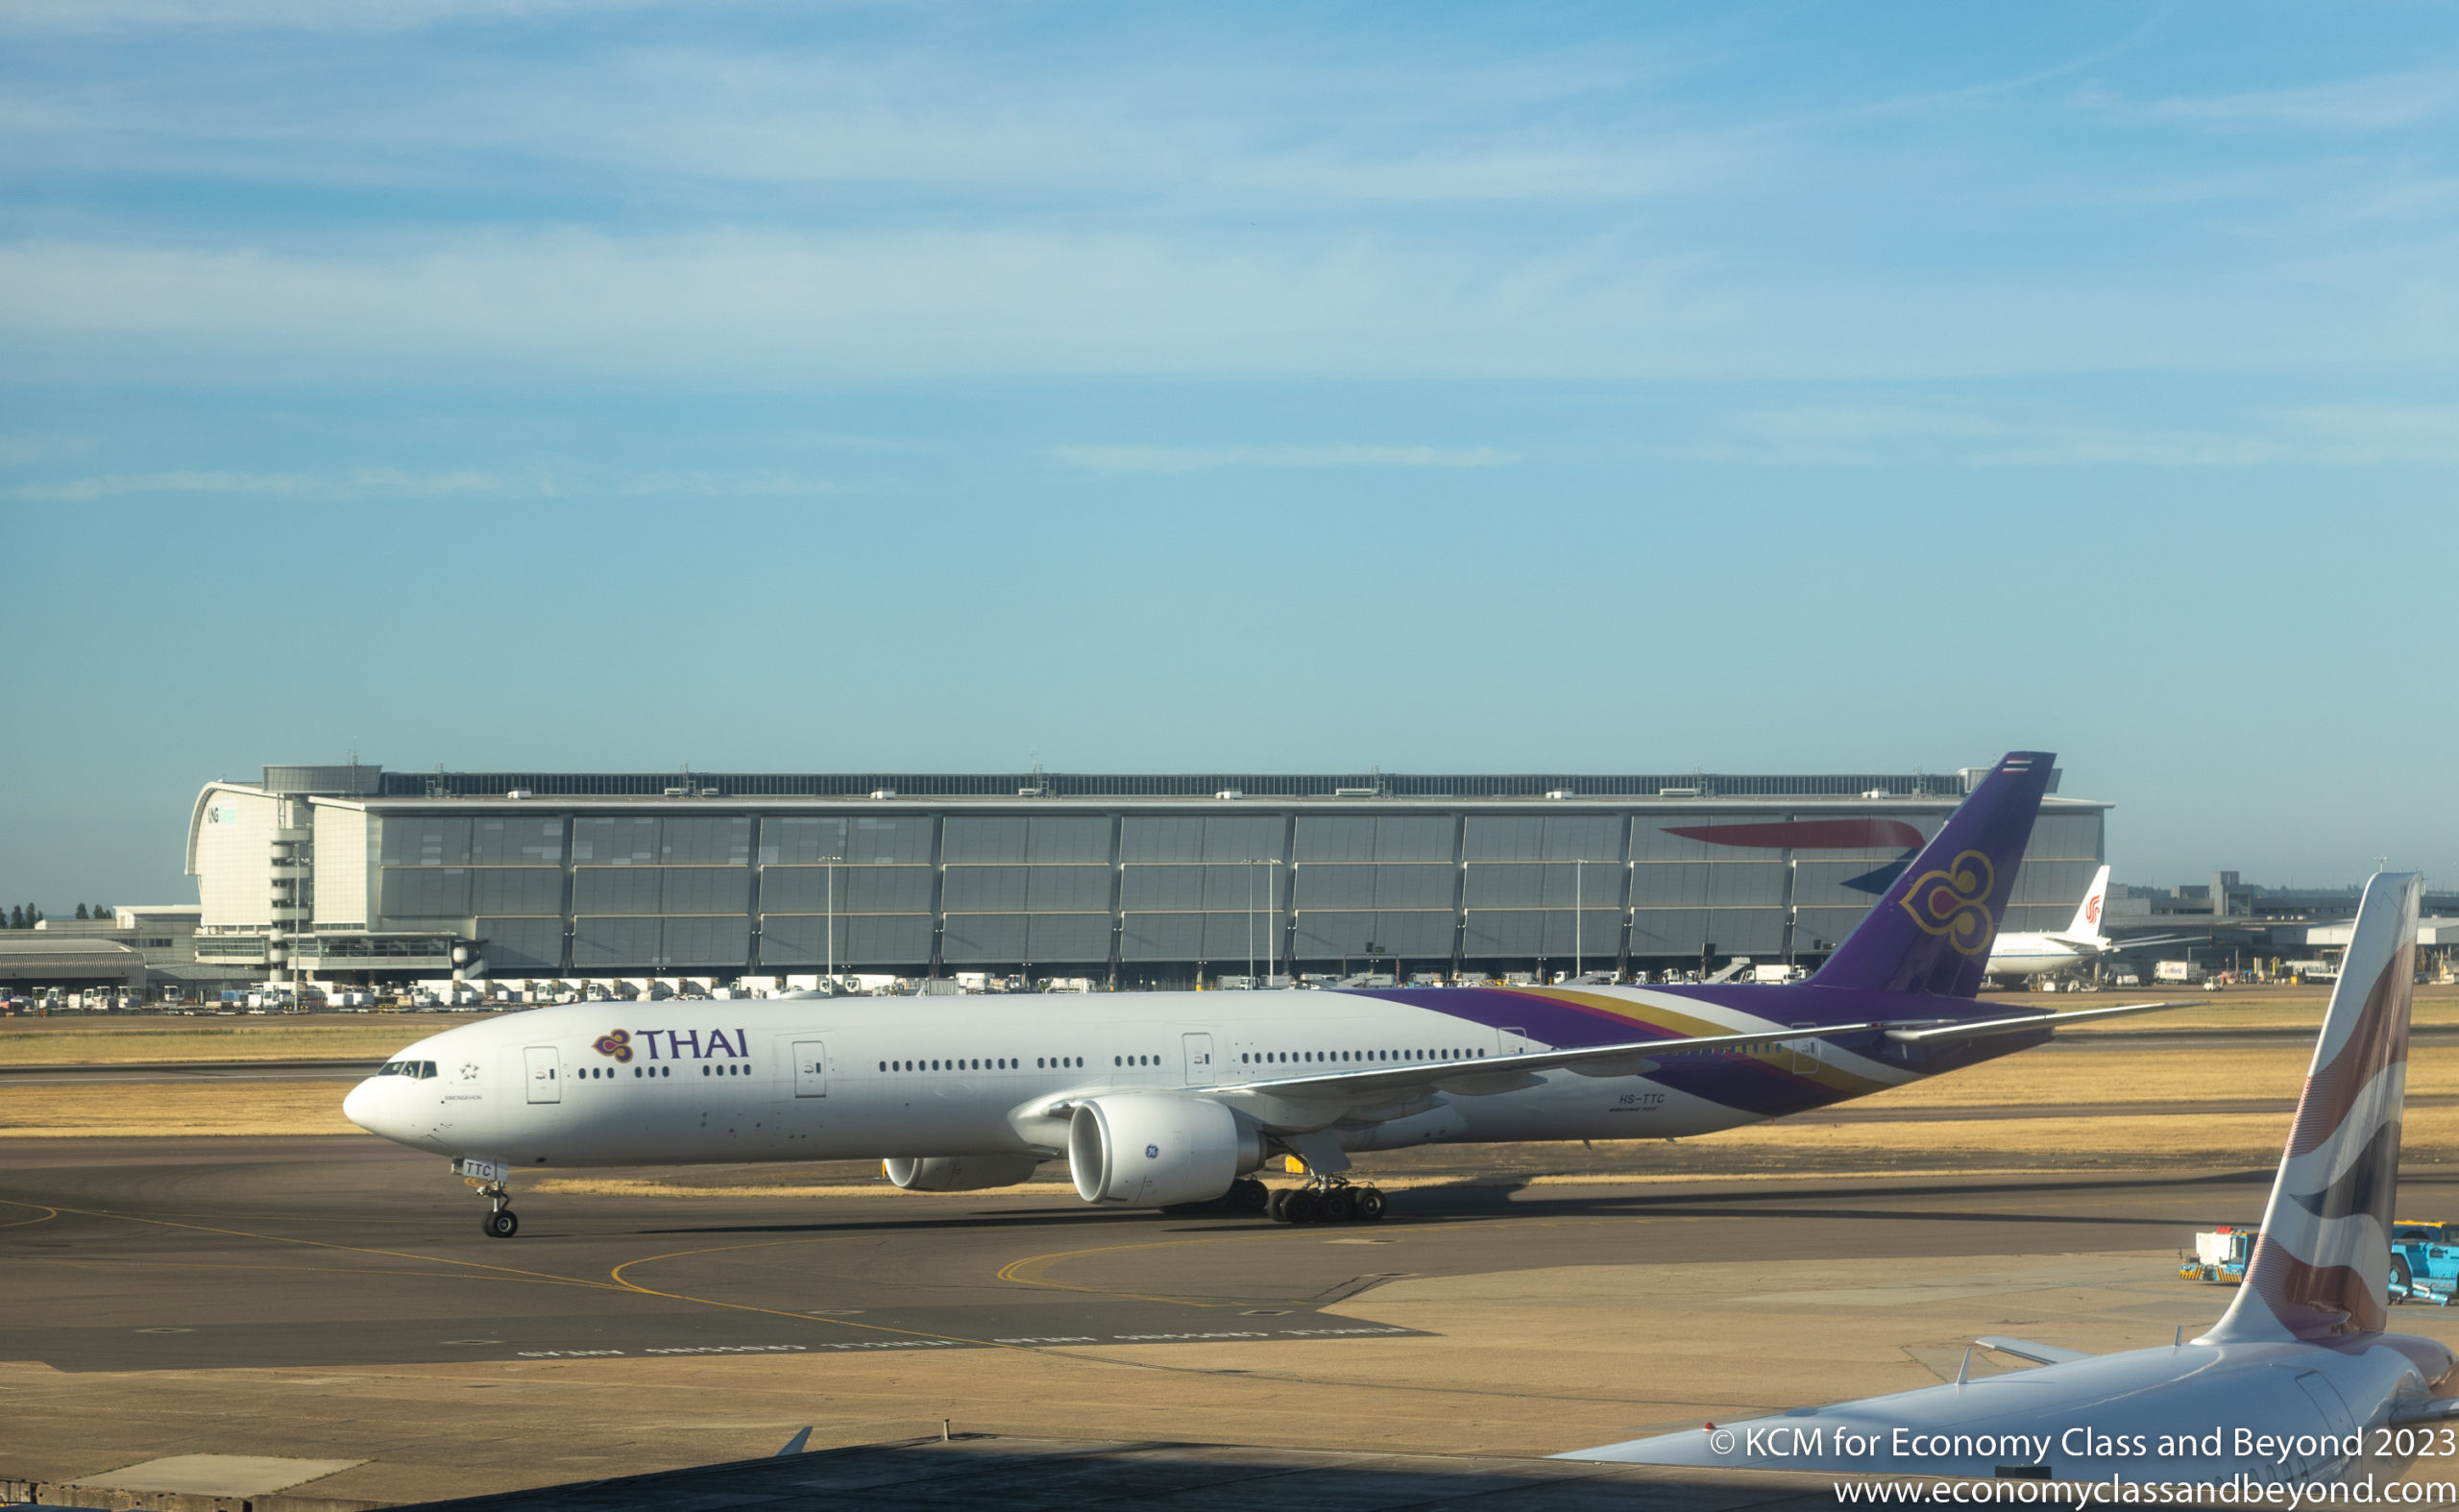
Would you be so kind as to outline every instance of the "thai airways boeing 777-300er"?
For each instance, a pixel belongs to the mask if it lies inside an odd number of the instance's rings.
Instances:
[[[817,998],[560,1006],[454,1028],[409,1046],[349,1094],[343,1110],[359,1127],[443,1157],[490,1201],[486,1232],[514,1234],[508,1180],[522,1169],[879,1158],[897,1186],[946,1192],[1021,1183],[1044,1161],[1063,1160],[1088,1204],[1147,1208],[1207,1203],[1300,1222],[1379,1218],[1381,1193],[1348,1180],[1351,1153],[1447,1143],[1697,1135],[1833,1104],[2043,1043],[2060,1023],[2178,1004],[2009,1013],[1975,1001],[2053,764],[2048,753],[2010,753],[1995,766],[1814,976],[1798,984],[1125,993],[1042,998]],[[1271,1192],[1251,1175],[1277,1155],[1296,1158],[1309,1180]]]

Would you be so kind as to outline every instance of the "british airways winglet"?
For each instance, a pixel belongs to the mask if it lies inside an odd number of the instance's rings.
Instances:
[[[1347,1181],[1351,1153],[1427,1144],[1698,1135],[1844,1101],[2044,1042],[2059,1024],[2177,1005],[2128,1004],[2068,1012],[1984,1011],[1975,1000],[2053,765],[2049,753],[2015,752],[1999,761],[1814,978],[1800,984],[1111,994],[1056,997],[828,998],[553,1007],[450,1030],[408,1047],[349,1094],[343,1110],[361,1128],[445,1157],[491,1201],[487,1232],[514,1232],[506,1179],[521,1169],[878,1158],[900,1187],[978,1190],[1024,1182],[1044,1161],[1064,1160],[1083,1200],[1111,1207],[1215,1203],[1296,1221],[1380,1217],[1381,1194]],[[1250,1174],[1277,1154],[1302,1161],[1309,1183],[1269,1194]]]
[[[2416,875],[2379,873],[2368,884],[2243,1286],[2217,1326],[2193,1341],[2100,1356],[1987,1335],[1975,1343],[2042,1364],[2040,1368],[1557,1455],[1587,1461],[1932,1475],[2280,1485],[2394,1475],[2421,1451],[2445,1452],[2459,1413],[2452,1351],[2437,1340],[2384,1331],[2420,895]]]

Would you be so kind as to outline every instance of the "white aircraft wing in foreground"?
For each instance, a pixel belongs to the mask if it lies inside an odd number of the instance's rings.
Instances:
[[[2379,873],[2369,882],[2244,1284],[2219,1324],[2192,1341],[2099,1356],[1992,1335],[1975,1343],[2044,1364],[2037,1368],[1558,1455],[1592,1461],[1931,1475],[2175,1482],[2313,1483],[2397,1475],[2421,1440],[2396,1431],[2459,1415],[2453,1352],[2437,1340],[2384,1331],[2421,884],[2416,875]]]

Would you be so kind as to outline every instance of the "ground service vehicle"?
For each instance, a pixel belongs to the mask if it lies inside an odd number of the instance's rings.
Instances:
[[[2388,1292],[2394,1301],[2419,1300],[2448,1306],[2459,1294],[2459,1225],[2403,1220],[2394,1223]]]
[[[2210,1232],[2195,1234],[2196,1253],[2194,1259],[2179,1268],[2179,1278],[2206,1281],[2241,1282],[2259,1235],[2259,1230],[2250,1225],[2223,1225]]]

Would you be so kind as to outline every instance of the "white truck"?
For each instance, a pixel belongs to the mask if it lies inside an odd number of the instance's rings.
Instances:
[[[2191,961],[2162,961],[2154,963],[2154,982],[2165,985],[2191,985],[2201,981],[2203,973]]]

